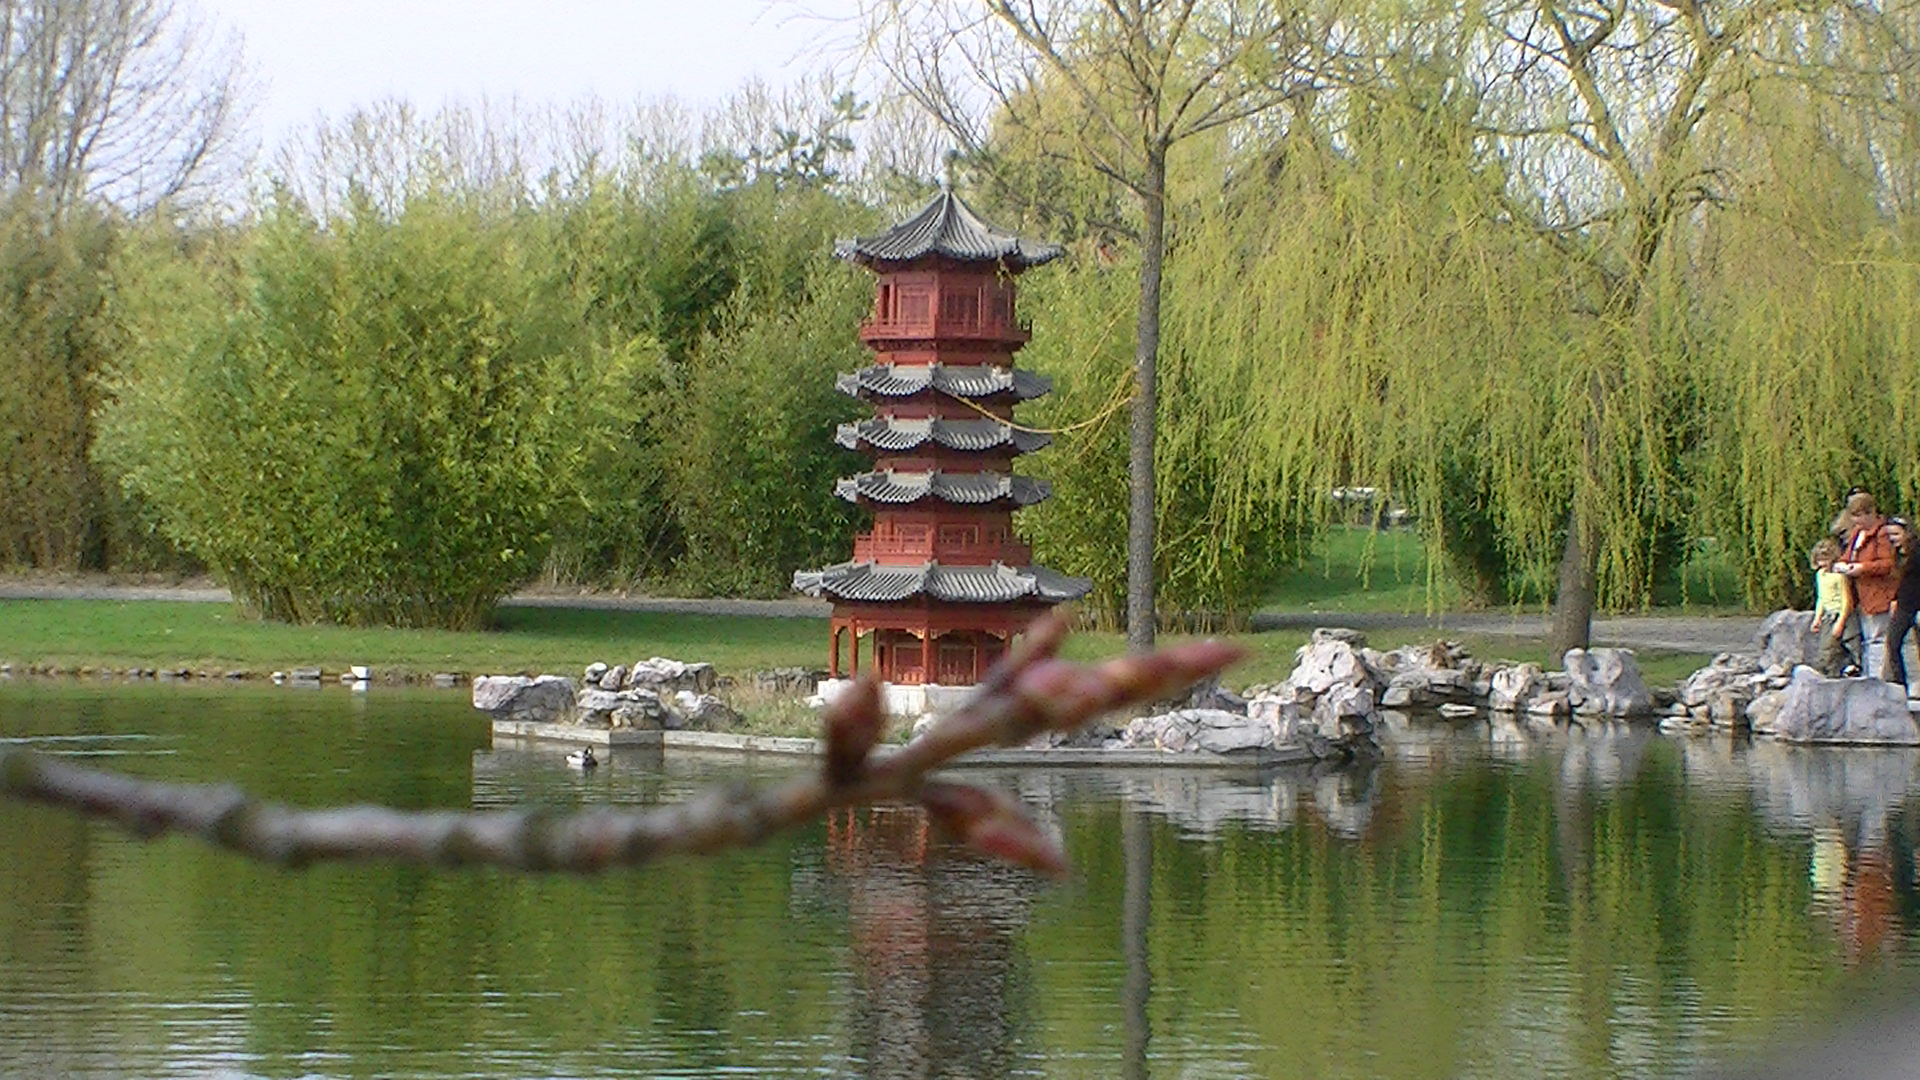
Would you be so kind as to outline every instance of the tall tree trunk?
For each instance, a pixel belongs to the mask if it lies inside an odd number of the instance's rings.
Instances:
[[[1135,359],[1135,394],[1131,408],[1129,468],[1129,512],[1127,538],[1127,607],[1126,632],[1128,649],[1139,652],[1153,649],[1156,627],[1156,594],[1155,571],[1156,506],[1155,450],[1157,427],[1157,353],[1160,335],[1160,313],[1165,252],[1165,197],[1166,147],[1150,147],[1140,192],[1144,211]]]
[[[1590,514],[1582,507],[1583,497],[1576,491],[1568,516],[1566,543],[1559,569],[1557,587],[1552,611],[1548,643],[1551,657],[1558,659],[1569,649],[1589,647],[1592,616],[1596,598],[1597,545],[1592,534]]]

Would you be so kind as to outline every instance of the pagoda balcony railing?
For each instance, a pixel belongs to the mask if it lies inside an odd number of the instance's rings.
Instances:
[[[1016,542],[988,543],[949,541],[881,539],[870,536],[856,536],[854,543],[853,562],[881,562],[935,561],[957,565],[984,565],[997,561],[1010,566],[1026,566],[1031,564],[1032,554],[1030,546]]]
[[[1012,323],[987,320],[933,319],[881,319],[870,317],[860,324],[859,336],[863,344],[878,340],[923,339],[975,340],[1024,344],[1032,339],[1031,320],[1019,319]]]

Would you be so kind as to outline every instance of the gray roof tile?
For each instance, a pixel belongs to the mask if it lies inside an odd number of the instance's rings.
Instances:
[[[984,221],[956,195],[945,190],[911,218],[880,234],[838,242],[835,251],[837,257],[864,265],[904,262],[933,254],[962,261],[994,261],[1006,263],[1011,269],[1020,270],[1056,259],[1063,252],[1059,246],[1021,238]]]
[[[914,472],[889,470],[863,473],[838,479],[834,491],[840,498],[856,502],[862,499],[889,504],[904,504],[931,497],[951,504],[976,505],[1006,499],[1018,506],[1031,506],[1051,496],[1051,485],[1047,481],[993,472],[967,473],[948,473],[940,471]]]
[[[889,418],[881,417],[840,425],[836,432],[836,442],[850,449],[859,449],[862,443],[878,451],[897,452],[917,448],[929,442],[952,450],[979,451],[1008,447],[1019,453],[1027,453],[1050,445],[1051,435],[1017,429],[1004,422],[990,419],[963,420]]]
[[[936,365],[873,365],[856,372],[838,375],[836,385],[841,392],[857,397],[864,393],[887,397],[907,397],[930,388],[958,397],[977,399],[1010,393],[1018,400],[1029,400],[1044,396],[1052,390],[1052,378],[1021,369],[995,367],[988,365]]]
[[[983,566],[944,566],[935,562],[902,566],[850,561],[819,570],[795,572],[793,588],[809,595],[849,601],[896,602],[918,595],[949,602],[1000,603],[1030,598],[1056,603],[1078,599],[1091,589],[1091,580],[1065,575],[1044,567],[1009,567],[999,563]]]

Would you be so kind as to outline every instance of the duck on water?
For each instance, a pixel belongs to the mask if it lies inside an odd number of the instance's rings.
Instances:
[[[586,770],[592,770],[598,763],[591,747],[571,752],[566,755],[566,764],[571,767]]]

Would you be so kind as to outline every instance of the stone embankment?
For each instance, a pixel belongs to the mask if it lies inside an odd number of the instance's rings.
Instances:
[[[589,664],[579,680],[562,676],[480,676],[472,682],[472,704],[498,722],[517,724],[559,724],[606,730],[662,731],[669,730],[727,731],[738,724],[740,715],[712,692],[716,683],[714,667],[707,663],[688,663],[656,657],[629,665]]]
[[[1423,709],[1454,721],[1501,713],[1545,725],[1659,718],[1661,729],[1682,734],[1741,729],[1787,741],[1871,745],[1920,745],[1920,735],[1900,689],[1870,678],[1826,679],[1805,664],[1819,645],[1806,612],[1781,611],[1764,620],[1749,652],[1724,652],[1672,690],[1648,687],[1630,649],[1570,649],[1560,670],[1543,670],[1537,663],[1481,662],[1454,642],[1440,641],[1383,651],[1369,648],[1364,634],[1349,628],[1318,628],[1297,652],[1295,668],[1284,682],[1235,693],[1211,683],[1198,687],[1175,709],[1048,737],[1045,745],[1030,749],[1204,757],[1288,755],[1343,760],[1376,755],[1384,734]],[[598,730],[727,730],[739,717],[714,695],[712,667],[654,658],[628,667],[593,664],[580,678],[487,676],[474,681],[474,704],[502,724],[564,724]]]
[[[1415,710],[1428,710],[1454,720],[1491,712],[1522,713],[1548,723],[1568,716],[1620,718],[1652,714],[1655,702],[1628,650],[1604,648],[1569,652],[1565,671],[1548,672],[1531,663],[1484,663],[1455,643],[1442,641],[1384,651],[1368,648],[1364,634],[1348,628],[1319,628],[1296,654],[1296,667],[1283,684],[1251,687],[1243,698],[1208,686],[1182,708],[1073,737],[1117,749],[1153,748],[1173,753],[1230,753],[1242,750],[1304,746],[1321,760],[1365,757],[1377,752],[1383,731]]]
[[[1723,653],[1682,682],[1669,716],[1661,722],[1662,730],[1701,733],[1719,730],[1752,732],[1788,742],[1854,745],[1920,745],[1920,726],[1915,723],[1905,689],[1874,677],[1826,678],[1810,666],[1819,649],[1820,637],[1811,627],[1812,613],[1782,609],[1767,616],[1756,634],[1752,651]]]

